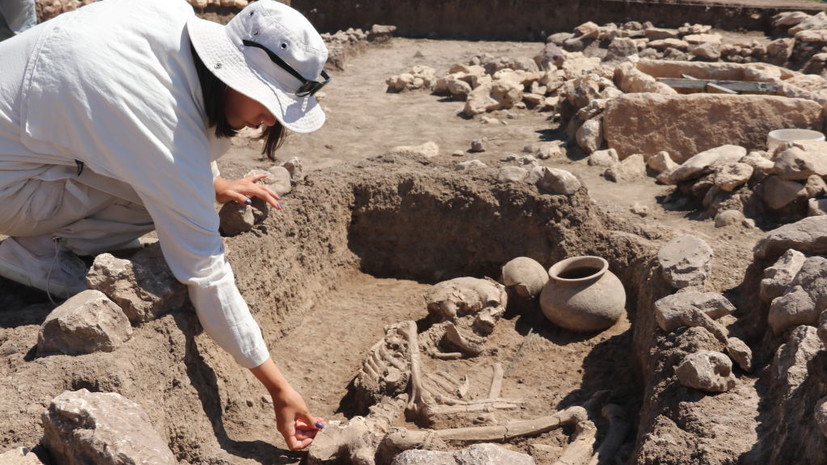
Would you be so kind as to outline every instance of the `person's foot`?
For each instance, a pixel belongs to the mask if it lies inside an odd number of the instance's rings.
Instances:
[[[26,241],[26,247],[20,244],[25,240],[18,241],[14,238],[10,237],[0,242],[0,276],[22,284],[42,290],[51,296],[55,296],[66,299],[88,288],[85,279],[88,269],[84,262],[72,252],[60,247],[59,243],[51,241]],[[32,244],[37,244],[33,250]]]

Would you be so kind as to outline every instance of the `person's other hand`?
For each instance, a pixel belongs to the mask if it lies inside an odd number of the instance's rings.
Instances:
[[[242,204],[250,204],[249,197],[256,197],[260,198],[276,209],[281,209],[280,196],[265,185],[255,182],[269,176],[266,174],[258,174],[235,180],[228,180],[219,176],[214,179],[214,187],[216,195],[216,201],[223,204],[232,201]]]
[[[276,416],[277,428],[284,438],[289,449],[294,450],[302,449],[310,445],[318,432],[324,425],[324,419],[311,416],[307,407],[301,396],[290,386],[277,393],[272,395]]]

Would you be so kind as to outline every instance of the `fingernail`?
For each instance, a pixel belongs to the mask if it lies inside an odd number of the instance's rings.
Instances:
[[[277,202],[276,204],[278,209],[282,209],[282,206],[280,202]]]
[[[248,199],[245,200],[245,204],[250,205],[252,204],[252,200],[248,198]]]
[[[319,429],[323,429],[325,426],[324,422],[318,421],[315,424],[315,426]]]

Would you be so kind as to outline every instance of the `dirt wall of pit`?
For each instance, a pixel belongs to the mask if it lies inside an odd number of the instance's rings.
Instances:
[[[351,27],[368,29],[375,24],[397,25],[397,34],[408,37],[428,37],[450,39],[496,40],[543,40],[550,34],[563,31],[568,32],[588,20],[600,24],[633,20],[650,21],[661,27],[677,27],[687,23],[707,24],[726,30],[769,30],[772,16],[782,11],[788,11],[794,7],[751,7],[703,3],[674,3],[621,0],[573,0],[552,2],[540,0],[414,0],[403,2],[388,0],[364,0],[357,3],[328,0],[292,0],[292,6],[305,14],[318,29],[324,32],[333,32]],[[813,14],[825,9],[821,4],[813,3],[812,8],[795,9]]]

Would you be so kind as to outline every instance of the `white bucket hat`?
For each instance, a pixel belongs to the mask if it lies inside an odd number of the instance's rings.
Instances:
[[[325,121],[325,115],[313,94],[330,80],[323,70],[328,54],[324,41],[307,19],[297,11],[275,0],[258,0],[247,6],[227,24],[223,25],[194,16],[187,21],[187,28],[194,48],[207,68],[228,86],[265,106],[285,128],[298,133],[307,133],[319,129]]]

